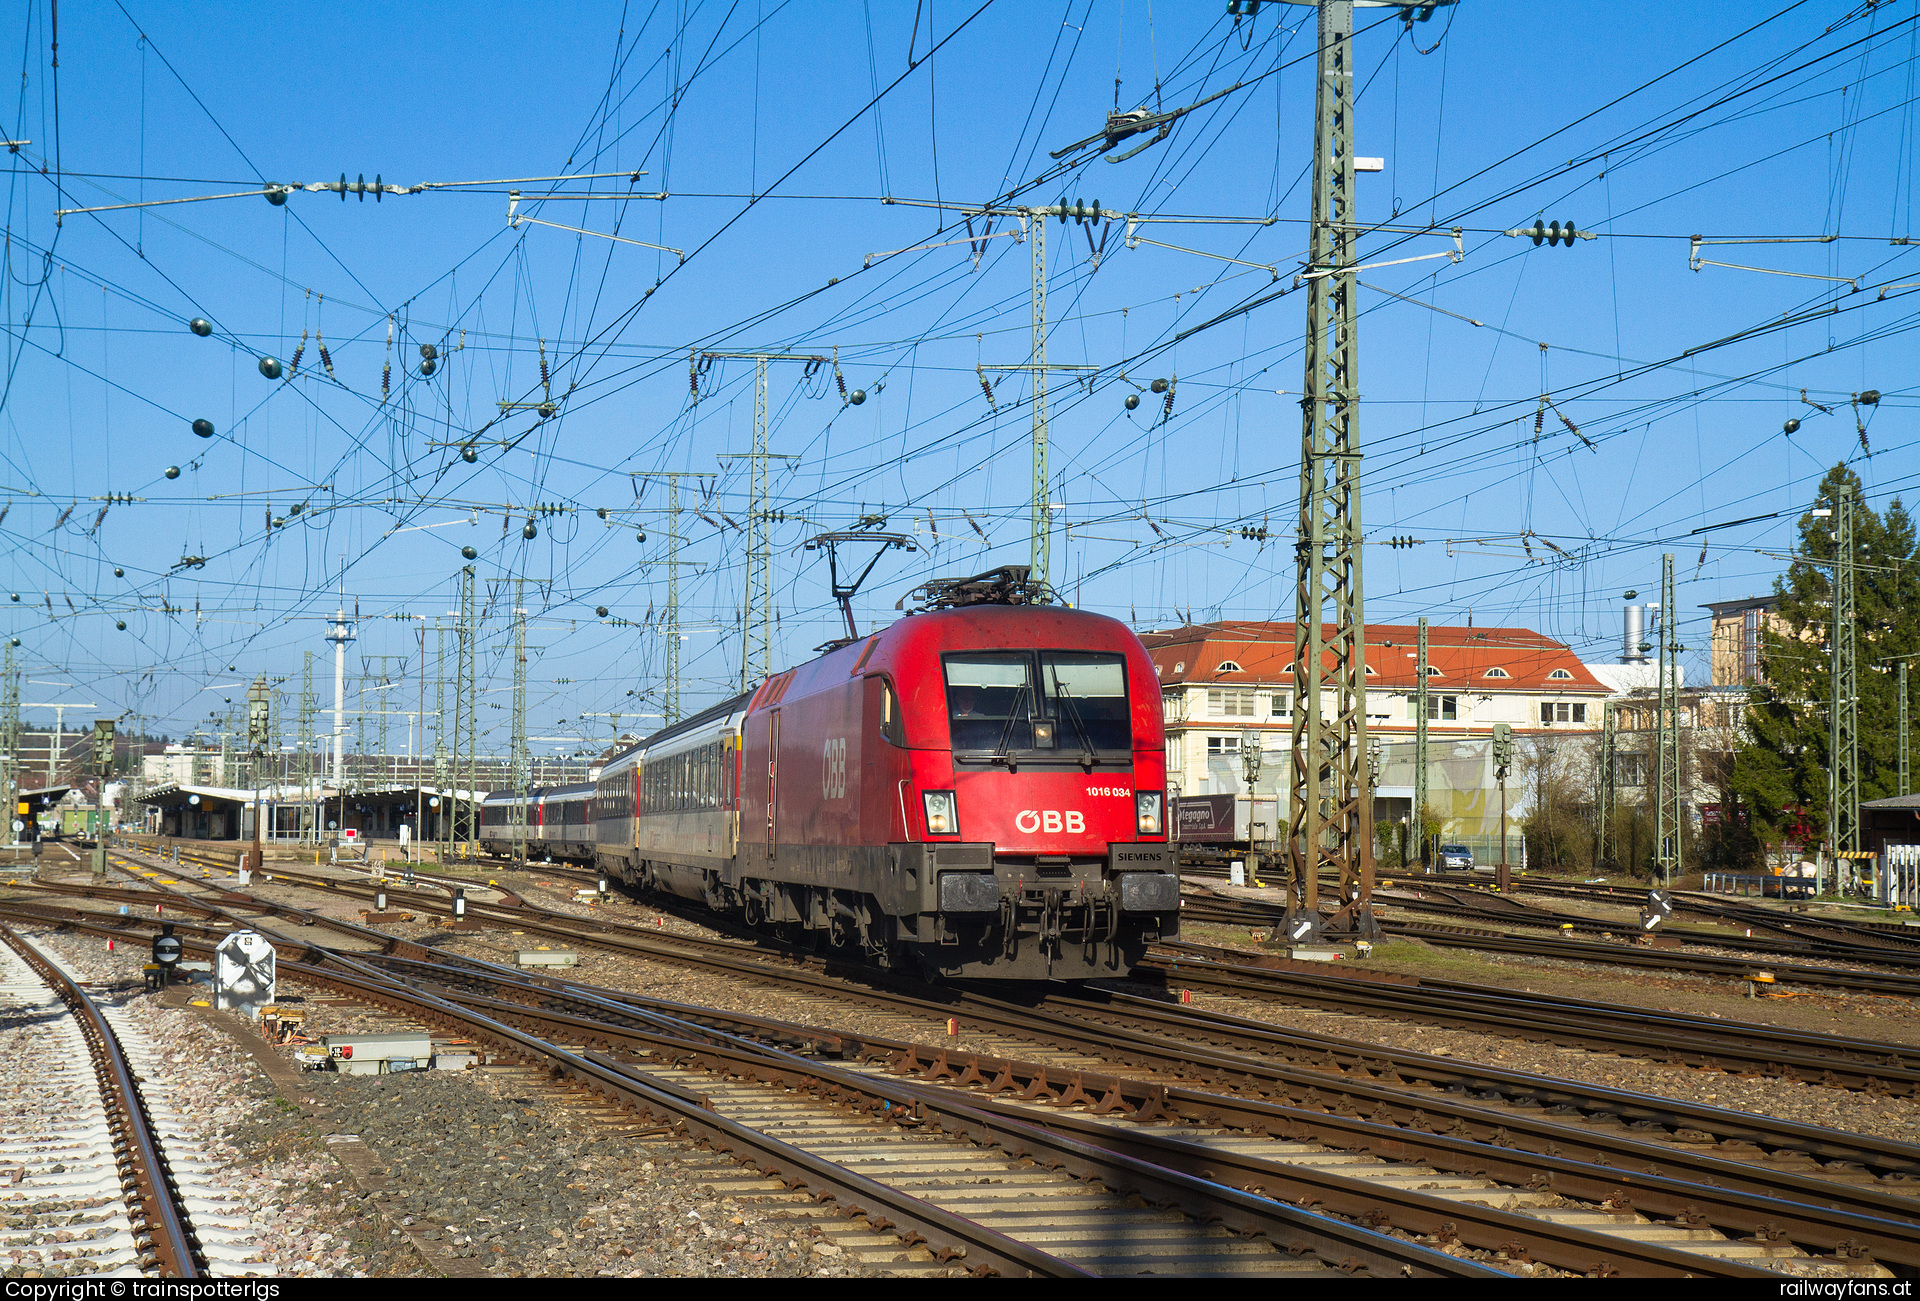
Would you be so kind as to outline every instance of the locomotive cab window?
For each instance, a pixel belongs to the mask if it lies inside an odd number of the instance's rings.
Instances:
[[[881,700],[879,730],[882,738],[895,746],[905,746],[904,722],[898,697],[890,680],[880,678]]]
[[[1015,754],[1076,760],[1087,755],[1128,755],[1132,749],[1124,657],[1116,654],[1046,650],[957,654],[944,657],[952,748],[958,754],[1006,756]]]

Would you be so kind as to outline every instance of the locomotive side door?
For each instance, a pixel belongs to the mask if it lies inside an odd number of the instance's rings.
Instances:
[[[767,832],[766,857],[770,860],[776,859],[776,811],[778,804],[778,769],[781,746],[781,710],[775,707],[770,713],[770,736],[768,754],[768,786],[766,811],[766,828]]]

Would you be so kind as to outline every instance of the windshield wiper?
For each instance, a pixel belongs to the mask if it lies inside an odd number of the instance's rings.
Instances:
[[[1031,682],[1022,684],[1011,704],[1008,717],[1000,738],[990,759],[993,762],[1005,762],[1010,773],[1017,772],[1017,761],[1011,753],[1011,742],[1014,726],[1019,720],[1022,702],[1027,698],[1031,690]]]
[[[1069,717],[1073,723],[1082,745],[1082,762],[1088,772],[1092,772],[1097,762],[1094,748],[1077,706],[1067,686],[1056,674],[1053,684],[1061,701],[1065,706]]]

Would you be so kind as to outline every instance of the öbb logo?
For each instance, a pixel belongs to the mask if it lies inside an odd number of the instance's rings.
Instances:
[[[845,798],[847,791],[847,740],[843,737],[826,740],[823,749],[823,798],[830,800]]]
[[[1085,833],[1084,814],[1077,810],[1050,810],[1023,810],[1016,815],[1015,822],[1016,828],[1023,833],[1030,834],[1043,831],[1047,833]]]

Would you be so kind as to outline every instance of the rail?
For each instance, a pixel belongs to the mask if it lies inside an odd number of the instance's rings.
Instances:
[[[153,1130],[137,1082],[112,1029],[87,993],[30,941],[9,929],[0,928],[0,936],[71,1009],[87,1042],[109,1122],[115,1132],[122,1181],[130,1207],[146,1225],[158,1271],[165,1277],[184,1279],[202,1278],[205,1266],[157,1134]]]

